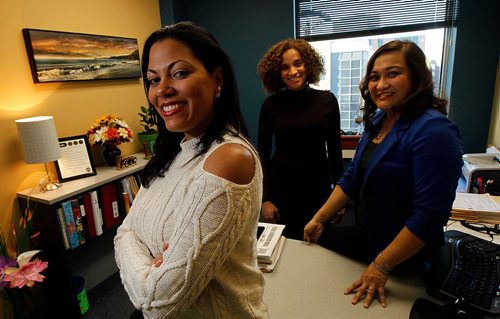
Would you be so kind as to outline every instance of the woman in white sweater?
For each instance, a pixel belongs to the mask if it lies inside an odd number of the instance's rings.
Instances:
[[[233,70],[228,57],[208,31],[189,22],[182,22],[161,29],[151,34],[145,43],[142,61],[142,72],[146,92],[160,132],[155,144],[155,154],[143,170],[142,187],[115,238],[115,256],[123,284],[133,304],[146,318],[268,318],[267,308],[263,301],[264,280],[257,263],[256,233],[262,193],[262,172],[258,156],[249,142],[243,137],[246,133],[246,126],[239,107],[239,97]]]

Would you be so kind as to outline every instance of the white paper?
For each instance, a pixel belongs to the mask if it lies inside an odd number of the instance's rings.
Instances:
[[[87,148],[84,138],[75,138],[74,140],[70,140],[60,141],[59,144],[61,155],[61,157],[58,161],[59,168],[61,175],[63,179],[82,175],[94,173]]]
[[[491,196],[487,193],[483,194],[465,193],[461,193],[457,192],[455,200],[453,204],[452,210],[454,209],[469,210],[473,211],[500,212],[500,207]]]

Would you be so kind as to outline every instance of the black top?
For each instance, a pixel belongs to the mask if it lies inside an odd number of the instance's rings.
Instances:
[[[338,103],[332,92],[317,90],[307,87],[299,91],[284,90],[267,98],[262,105],[260,113],[258,139],[258,149],[264,169],[264,192],[263,201],[269,200],[275,204],[280,211],[281,223],[288,225],[285,229],[285,236],[299,239],[303,239],[303,228],[316,212],[326,201],[332,190],[332,184],[336,183],[343,173],[343,166],[340,133],[340,119]],[[294,232],[295,236],[290,235]]]

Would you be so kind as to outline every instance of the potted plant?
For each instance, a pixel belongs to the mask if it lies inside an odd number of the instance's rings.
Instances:
[[[147,158],[151,157],[154,151],[153,146],[154,146],[154,142],[158,135],[158,131],[157,128],[156,123],[151,112],[152,110],[144,106],[141,106],[140,109],[142,111],[137,114],[141,117],[140,121],[142,128],[143,126],[143,131],[138,133],[138,137],[141,144],[144,148],[144,152],[146,157]]]

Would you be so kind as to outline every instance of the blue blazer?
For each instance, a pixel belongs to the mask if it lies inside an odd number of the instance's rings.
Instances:
[[[405,225],[415,235],[425,242],[428,250],[443,245],[443,227],[447,223],[455,196],[457,184],[461,174],[463,146],[457,126],[437,110],[429,109],[417,117],[401,116],[392,129],[374,151],[367,165],[363,178],[358,178],[360,159],[372,137],[367,133],[362,136],[356,149],[355,155],[338,184],[351,199],[362,198],[367,221],[369,239],[375,254],[387,247]],[[385,118],[385,112],[379,111],[374,117],[373,122],[375,126]]]

